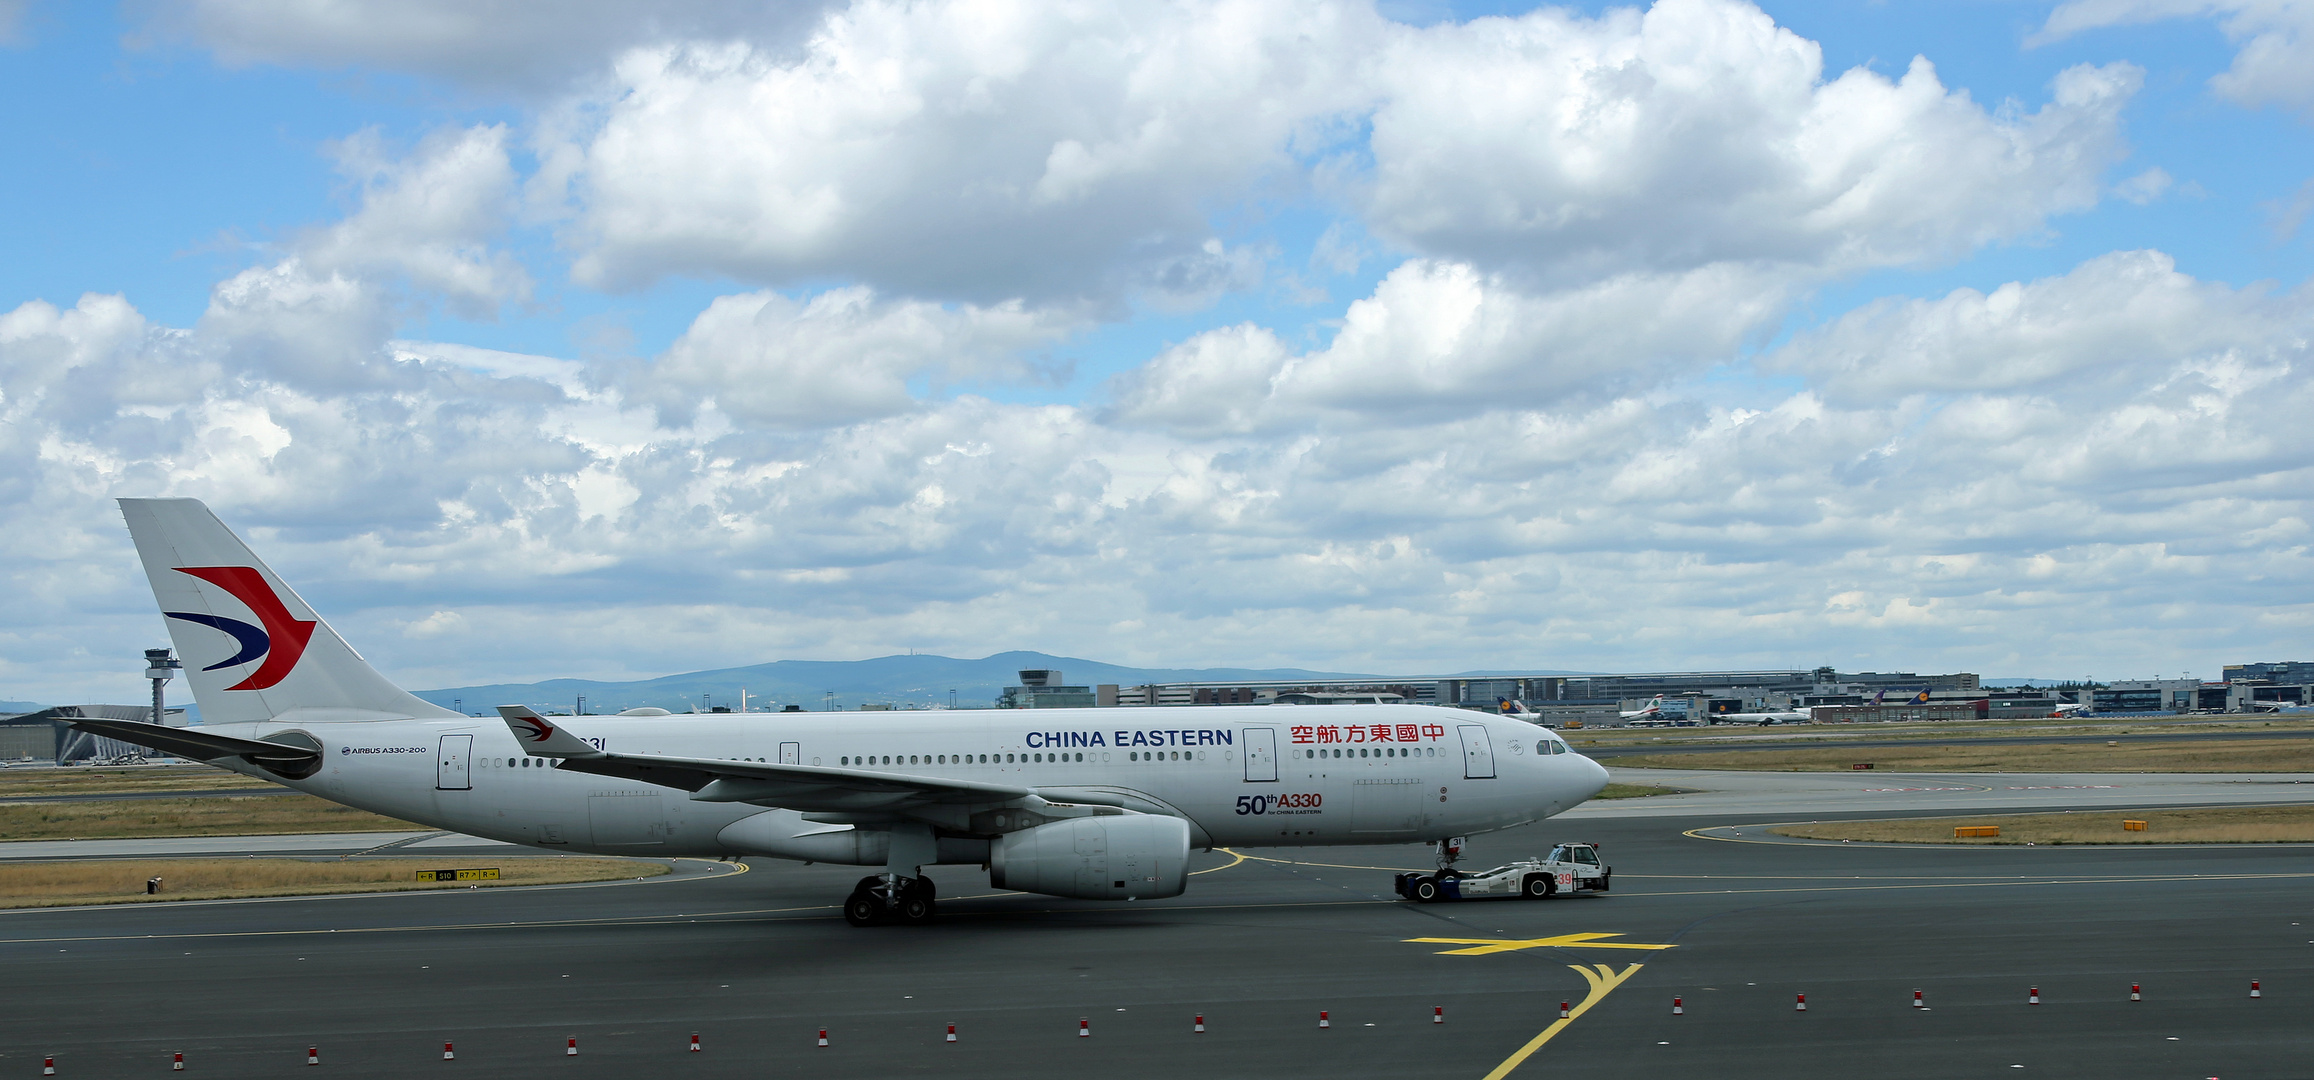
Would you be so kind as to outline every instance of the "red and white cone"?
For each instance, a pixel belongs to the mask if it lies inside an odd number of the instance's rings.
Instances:
[[[1570,1002],[1562,1001],[1559,1012],[1560,1019],[1566,1019],[1570,1018]]]
[[[44,1057],[44,1063],[42,1073],[43,1076],[52,1076],[56,1075],[56,1071],[53,1061],[53,1056]]]
[[[183,1071],[184,1067],[183,1055],[181,1051],[173,1053],[172,1067],[172,1071]]]
[[[1193,1033],[1204,1033],[1206,1029],[1204,1020],[1202,1014],[1197,1014],[1194,1019],[1193,1029]]]
[[[2256,979],[2251,982],[2250,998],[2259,998],[2262,996],[2259,983]]]
[[[446,1041],[444,1045],[442,1060],[454,1060],[454,1048],[452,1042]]]
[[[949,1043],[954,1043],[958,1041],[955,1026],[954,1024],[948,1024],[946,1032],[945,1041]]]
[[[566,1056],[576,1056],[579,1054],[576,1037],[569,1037],[566,1047]]]
[[[1434,1024],[1443,1024],[1443,1006],[1434,1006],[1434,1016],[1433,1020]]]
[[[309,1066],[315,1066],[319,1064],[318,1047],[314,1046],[309,1046],[306,1064]]]
[[[1090,1036],[1089,1019],[1080,1018],[1080,1029],[1077,1035],[1081,1038],[1086,1038]]]
[[[1796,998],[1796,1011],[1806,1011],[1807,1008],[1804,994],[1799,994]]]
[[[2034,1004],[2036,1005],[2040,1003],[2040,998],[2037,987],[2033,987],[2029,989],[2028,1004]]]
[[[1921,990],[1916,989],[1914,992],[1912,1006],[1917,1009],[1925,1008],[1924,995]]]
[[[827,1029],[819,1029],[817,1043],[817,1047],[825,1047],[829,1046],[829,1042]]]
[[[2132,984],[2130,995],[2130,1000],[2133,1002],[2141,1001],[2141,992],[2139,984]]]
[[[1672,1015],[1683,1015],[1683,1003],[1682,998],[1675,996],[1672,1011]]]
[[[689,1045],[689,1051],[695,1053],[702,1052],[699,1034],[695,1032],[691,1034]]]
[[[1330,1022],[1327,1011],[1321,1010],[1318,1021],[1318,1027],[1322,1029],[1330,1028]]]

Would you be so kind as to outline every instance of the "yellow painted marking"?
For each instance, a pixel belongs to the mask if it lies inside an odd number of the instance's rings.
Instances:
[[[1190,876],[1194,876],[1212,873],[1232,868],[1243,863],[1252,857],[1225,847],[1213,849],[1232,855],[1233,859],[1230,863],[1202,870],[1191,872]]]
[[[1566,1018],[1558,1019],[1487,1074],[1482,1080],[1499,1080],[1508,1075],[1538,1050],[1641,968],[1642,964],[1632,964],[1617,974],[1607,965],[1569,965],[1571,969],[1582,975],[1590,986],[1590,991],[1583,1001],[1572,1009]]]
[[[1439,951],[1439,955],[1483,955],[1537,948],[1592,948],[1646,950],[1662,950],[1678,947],[1673,945],[1612,942],[1603,939],[1623,936],[1619,933],[1577,933],[1532,939],[1482,939],[1427,937],[1402,940],[1412,943],[1432,943],[1466,945],[1471,947]]]

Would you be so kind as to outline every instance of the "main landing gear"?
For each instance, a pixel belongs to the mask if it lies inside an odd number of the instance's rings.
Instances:
[[[878,874],[861,879],[844,903],[845,918],[852,926],[866,926],[890,923],[921,924],[931,922],[936,912],[934,883],[927,877],[906,877],[889,874]]]

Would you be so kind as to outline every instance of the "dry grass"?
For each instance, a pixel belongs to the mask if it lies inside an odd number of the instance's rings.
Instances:
[[[1871,762],[1877,771],[1928,772],[2044,772],[2067,773],[2209,772],[2314,772],[2314,739],[2249,740],[2124,743],[2113,747],[2100,743],[2039,743],[2026,741],[1991,745],[1846,748],[1842,747],[1614,757],[1611,761],[1616,767],[1800,772],[1849,771],[1854,763]]]
[[[1781,826],[1770,830],[1779,835],[1814,839],[1971,845],[2250,843],[2314,842],[2314,805],[2272,807],[2225,807],[2167,810],[2113,811],[1835,822]],[[2002,834],[1997,837],[1954,838],[1953,828],[1968,825],[1998,825]],[[2123,831],[2123,819],[2146,820],[2149,829],[2142,832]]]
[[[194,764],[179,766],[25,768],[0,769],[0,797],[9,797],[248,789],[268,786],[268,782],[209,765]]]
[[[352,859],[348,860],[216,859],[100,860],[0,865],[0,907],[33,907],[274,896],[452,889],[627,879],[662,875],[671,869],[664,863],[639,860],[569,857],[521,857],[474,861],[471,855],[446,859]],[[493,882],[418,882],[413,879],[417,870],[471,868],[499,866],[503,878]],[[162,893],[146,895],[146,880],[155,877],[163,878]]]
[[[1597,799],[1617,799],[1636,798],[1663,795],[1689,793],[1692,789],[1640,784],[1610,783],[1592,798]]]
[[[2178,723],[2112,718],[2087,718],[1920,722],[1916,723],[1806,724],[1769,726],[1729,725],[1688,728],[1598,729],[1566,733],[1567,740],[1578,749],[1591,746],[1638,747],[1656,743],[1685,744],[1719,742],[1734,745],[1763,742],[1819,742],[1831,747],[1853,740],[1891,740],[2006,737],[2029,741],[2054,736],[2088,735],[2106,737],[2130,734],[2220,733],[2246,731],[2300,731],[2314,737],[2314,720],[2242,717],[2239,721]]]
[[[0,805],[0,840],[103,839],[190,836],[423,830],[425,826],[395,820],[302,794],[272,796],[224,796]]]

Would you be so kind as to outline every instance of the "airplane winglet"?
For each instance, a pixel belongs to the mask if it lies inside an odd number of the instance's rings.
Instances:
[[[571,733],[568,729],[556,725],[526,705],[501,705],[496,708],[519,743],[531,754],[543,757],[568,758],[594,758],[604,756],[604,751]]]

